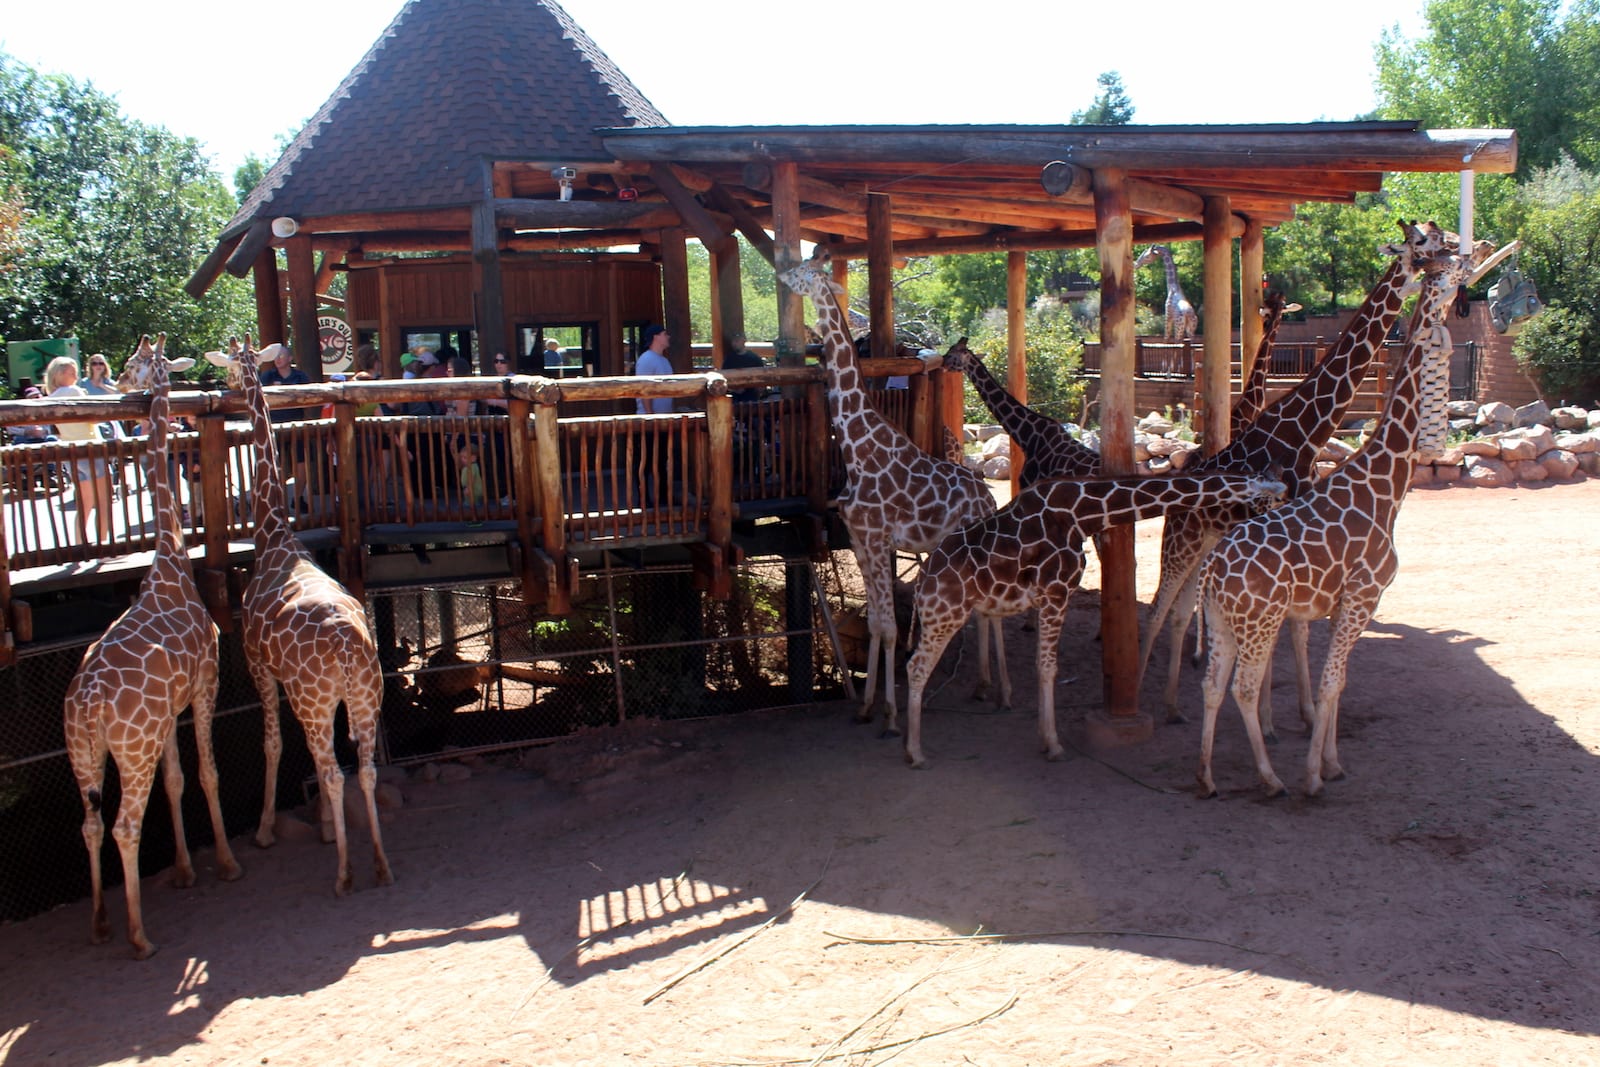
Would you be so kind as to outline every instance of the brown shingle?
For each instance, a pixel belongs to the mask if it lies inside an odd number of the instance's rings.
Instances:
[[[666,126],[665,118],[554,0],[410,0],[255,188],[221,235],[225,239],[243,230],[255,217],[421,209],[467,204],[482,198],[488,163],[499,160],[593,161],[610,159],[593,131],[599,127]]]

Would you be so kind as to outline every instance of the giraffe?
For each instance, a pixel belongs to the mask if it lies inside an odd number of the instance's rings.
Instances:
[[[1314,369],[1290,391],[1269,404],[1223,450],[1189,467],[1195,473],[1217,470],[1246,471],[1281,468],[1292,500],[1310,481],[1317,455],[1337,428],[1412,288],[1420,263],[1444,249],[1452,236],[1431,223],[1422,226],[1401,222],[1402,240],[1383,247],[1395,258],[1332,347]],[[1197,564],[1230,527],[1250,516],[1249,508],[1177,510],[1167,516],[1162,533],[1160,580],[1141,647],[1140,674],[1142,680],[1159,632],[1171,611],[1172,622],[1164,706],[1168,723],[1184,722],[1177,705],[1183,641],[1197,602]],[[1309,716],[1309,676],[1298,630],[1291,628],[1299,669],[1303,718]],[[1262,701],[1263,731],[1272,736],[1269,701]]]
[[[100,945],[111,938],[102,883],[101,856],[104,831],[101,814],[103,772],[108,754],[116,763],[123,793],[112,833],[121,855],[128,914],[128,937],[137,960],[147,959],[159,949],[145,933],[141,909],[139,850],[142,823],[158,762],[170,811],[176,851],[174,883],[183,888],[194,885],[195,877],[184,829],[181,801],[183,778],[175,732],[176,719],[186,705],[193,708],[200,777],[214,832],[219,878],[230,882],[242,874],[229,845],[218,796],[218,778],[212,742],[212,720],[218,687],[218,630],[199,594],[183,538],[168,458],[170,371],[187,369],[194,361],[165,359],[165,334],[142,338],[116,383],[121,391],[148,390],[151,396],[148,459],[157,535],[154,557],[135,601],[86,652],[63,700],[66,747],[85,809],[82,832],[88,854],[92,884],[92,942]]]
[[[1059,639],[1069,597],[1084,572],[1083,539],[1109,527],[1159,515],[1174,507],[1214,506],[1226,503],[1262,503],[1279,498],[1286,488],[1283,482],[1266,476],[1217,472],[1200,476],[1132,477],[1086,480],[1049,478],[1022,491],[1008,506],[980,522],[948,534],[930,556],[917,584],[916,607],[920,637],[907,669],[908,702],[905,755],[913,769],[926,766],[920,744],[923,692],[931,671],[949,640],[973,610],[999,618],[1037,608],[1038,729],[1050,761],[1063,756],[1055,724],[1054,695]]]
[[[1164,310],[1165,319],[1164,336],[1166,340],[1186,340],[1194,338],[1197,325],[1197,313],[1181,289],[1170,248],[1164,244],[1153,244],[1133,263],[1136,271],[1158,256],[1164,263],[1167,293]]]
[[[1239,397],[1235,402],[1230,414],[1231,433],[1230,439],[1237,436],[1261,414],[1266,404],[1266,382],[1273,343],[1284,313],[1301,310],[1301,304],[1287,302],[1284,294],[1277,290],[1270,290],[1264,294],[1262,307],[1263,331],[1250,372],[1243,380]]]
[[[262,815],[255,839],[260,848],[274,844],[277,772],[282,746],[278,708],[278,682],[282,682],[290,706],[303,728],[333,820],[338,853],[335,896],[345,896],[352,888],[343,803],[344,776],[333,751],[335,715],[341,700],[346,706],[351,736],[358,746],[358,776],[365,797],[378,885],[392,884],[393,877],[383,848],[376,804],[374,756],[382,694],[382,675],[375,642],[362,605],[315,563],[291,529],[265,395],[257,371],[258,359],[276,359],[278,344],[253,352],[248,336],[242,346],[232,342],[228,352],[206,352],[207,360],[227,370],[230,389],[242,390],[248,404],[254,453],[255,569],[244,593],[242,637],[247,664],[263,705],[266,769]]]
[[[860,721],[871,720],[882,648],[885,735],[898,734],[898,715],[894,692],[894,665],[898,637],[893,607],[894,552],[927,552],[948,533],[994,514],[994,498],[981,476],[964,466],[930,456],[872,408],[864,392],[857,355],[839,306],[839,288],[830,275],[831,255],[819,245],[811,258],[779,274],[785,285],[813,302],[824,351],[832,420],[846,466],[849,482],[838,503],[866,586],[869,631],[868,664]],[[979,617],[980,675],[985,675],[989,620]],[[997,647],[1002,639],[998,624],[992,627]],[[1009,686],[1002,681],[1002,701]],[[999,656],[1004,675],[1004,651]]]
[[[1211,767],[1216,718],[1230,679],[1258,771],[1270,797],[1285,792],[1268,759],[1256,709],[1267,657],[1286,618],[1303,629],[1311,620],[1329,616],[1332,626],[1329,648],[1315,698],[1306,767],[1306,794],[1319,795],[1325,779],[1343,776],[1336,749],[1338,700],[1344,686],[1349,653],[1399,569],[1392,538],[1395,518],[1411,481],[1419,449],[1443,442],[1448,381],[1449,334],[1444,324],[1456,291],[1494,249],[1490,242],[1479,241],[1468,254],[1447,250],[1422,262],[1423,290],[1412,318],[1410,339],[1372,435],[1349,461],[1286,505],[1233,527],[1201,562],[1200,582],[1211,643],[1203,684],[1204,710],[1198,783],[1203,798],[1216,794]]]
[[[1099,454],[1072,437],[1060,422],[1036,411],[1016,399],[997,381],[967,344],[967,338],[961,337],[943,358],[943,368],[966,374],[983,401],[1025,456],[1019,478],[1019,486],[1024,488],[1043,478],[1091,476],[1098,471],[1100,459]]]

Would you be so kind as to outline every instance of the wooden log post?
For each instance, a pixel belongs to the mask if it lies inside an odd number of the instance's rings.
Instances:
[[[868,306],[871,350],[874,358],[887,358],[895,353],[896,341],[893,294],[893,271],[894,249],[892,203],[888,194],[870,192],[867,196],[868,264]]]
[[[686,237],[684,230],[679,227],[661,230],[660,248],[663,288],[663,323],[671,340],[667,353],[675,373],[688,373],[693,371],[692,361],[691,334],[692,330]]]
[[[307,374],[312,382],[323,381],[315,286],[316,271],[311,235],[302,233],[286,239],[285,246],[288,268],[292,346],[296,366]]]
[[[1240,298],[1240,390],[1248,382],[1264,331],[1264,325],[1261,315],[1263,304],[1264,250],[1264,225],[1257,219],[1248,217],[1240,243],[1239,291]]]
[[[1134,474],[1133,442],[1135,305],[1132,245],[1133,229],[1125,172],[1103,167],[1095,172],[1093,184],[1101,277],[1101,471],[1108,476],[1125,476]],[[1103,707],[1089,711],[1087,727],[1091,743],[1104,745],[1125,744],[1146,741],[1153,735],[1154,719],[1139,711],[1137,686],[1139,652],[1133,526],[1112,527],[1096,542],[1101,554]]]
[[[908,376],[908,386],[910,409],[910,436],[920,449],[932,455],[943,456],[943,450],[938,441],[937,418],[933,403],[933,394],[929,375],[925,370],[921,373]]]
[[[713,368],[721,370],[727,349],[729,335],[745,333],[742,299],[742,286],[739,242],[730,234],[710,250],[711,292],[711,334],[713,341]]]
[[[826,383],[818,379],[806,386],[803,395],[805,399],[806,435],[805,481],[808,513],[820,524],[824,522],[828,513],[828,491],[830,475],[831,436]],[[812,549],[817,551],[821,546],[813,542]]]
[[[1231,210],[1227,196],[1212,196],[1205,199],[1203,253],[1203,305],[1205,313],[1202,329],[1204,344],[1203,374],[1200,391],[1204,454],[1213,455],[1224,449],[1230,440],[1231,330],[1232,295],[1231,290],[1232,266]]]
[[[355,421],[355,405],[347,401],[335,403],[335,453],[337,465],[340,580],[357,600],[365,601],[365,550],[360,502],[360,469]]]
[[[252,270],[257,322],[257,335],[255,342],[257,348],[285,341],[282,294],[277,265],[276,250],[269,245],[261,249],[255,260]]]
[[[503,281],[499,253],[499,232],[491,182],[486,183],[485,198],[473,205],[471,227],[471,248],[474,313],[479,371],[487,375],[493,373],[492,357],[499,351],[513,357],[505,325]]]
[[[1028,395],[1026,373],[1027,364],[1026,341],[1027,252],[1012,251],[1007,253],[1006,273],[1007,295],[1007,389],[1019,403],[1028,404]],[[1020,475],[1025,456],[1016,441],[1011,440],[1010,483],[1013,498],[1020,490]]]
[[[13,599],[9,558],[9,548],[6,536],[6,524],[0,521],[0,666],[8,666],[14,663],[16,658],[16,637],[14,631],[13,613],[22,603]]]
[[[559,390],[554,388],[538,397],[534,415],[535,451],[539,488],[538,495],[541,531],[540,547],[544,576],[546,612],[553,615],[564,615],[570,612],[573,590],[569,575],[566,550],[565,507],[557,405]]]
[[[707,423],[707,488],[709,493],[706,540],[706,591],[717,600],[728,600],[732,594],[732,575],[728,565],[732,562],[733,471],[732,454],[733,401],[725,378],[714,374],[708,381],[706,401]]]
[[[796,163],[780,162],[772,165],[772,214],[774,230],[773,250],[776,270],[781,273],[799,264],[801,258],[801,218],[798,194],[798,173]],[[801,296],[779,281],[776,287],[778,314],[777,360],[780,366],[802,366],[805,359],[804,305]]]
[[[232,518],[232,502],[228,497],[226,479],[229,455],[225,417],[221,412],[204,414],[198,418],[198,433],[201,452],[201,502],[200,515],[204,548],[203,564],[196,572],[197,585],[212,617],[223,632],[231,632],[235,626],[227,585],[229,566],[229,534]]]
[[[538,462],[539,450],[534,428],[534,404],[525,397],[514,394],[508,401],[508,419],[507,438],[511,461],[512,501],[517,529],[522,601],[531,610],[544,601],[543,569],[537,563],[545,553],[539,522],[543,512],[541,501],[542,491]]]

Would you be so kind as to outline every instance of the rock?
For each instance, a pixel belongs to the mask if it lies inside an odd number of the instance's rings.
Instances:
[[[1509,463],[1531,461],[1540,453],[1534,441],[1524,438],[1512,437],[1509,433],[1499,438],[1499,458]]]
[[[1353,446],[1338,438],[1330,438],[1323,447],[1319,455],[1318,459],[1336,463],[1341,463],[1348,460],[1358,450]]]
[[[980,455],[974,454],[967,454],[963,456],[963,463],[967,468],[981,473],[984,460]]]
[[[1516,412],[1509,405],[1495,401],[1481,405],[1476,416],[1476,425],[1483,427],[1508,427],[1514,424]]]
[[[1338,468],[1339,464],[1329,461],[1319,460],[1314,463],[1313,480],[1319,480],[1326,477]]]
[[[1481,406],[1478,402],[1470,400],[1453,400],[1447,402],[1446,409],[1448,416],[1453,420],[1474,420]]]
[[[1490,488],[1512,486],[1515,482],[1515,478],[1509,465],[1495,457],[1469,453],[1465,461],[1463,481],[1471,485]]]
[[[1152,439],[1146,435],[1140,434],[1135,437],[1133,448],[1133,454],[1135,462],[1144,462],[1150,460],[1154,454],[1150,446],[1153,440],[1163,440],[1159,438]]]
[[[418,780],[426,784],[432,784],[439,780],[441,773],[441,765],[435,762],[430,762],[422,765],[417,774]]]
[[[1590,476],[1600,476],[1600,452],[1589,452],[1576,455],[1580,469]]]
[[[1512,474],[1518,482],[1526,484],[1538,483],[1548,480],[1549,474],[1546,468],[1536,460],[1517,460],[1509,464]]]
[[[1150,458],[1146,466],[1150,474],[1164,474],[1168,473],[1173,469],[1173,465],[1169,457],[1159,456]]]
[[[1148,454],[1152,456],[1166,457],[1181,449],[1184,443],[1174,438],[1161,437],[1150,439],[1146,445]]]
[[[1541,400],[1537,400],[1515,409],[1513,422],[1516,427],[1530,427],[1548,424],[1551,420],[1551,412],[1547,404]]]
[[[1449,420],[1448,424],[1449,428],[1452,433],[1464,433],[1473,431],[1478,427],[1475,418],[1454,418]]]
[[[1593,409],[1588,412],[1587,423],[1588,427],[1592,431],[1600,428],[1600,409]]]
[[[1544,468],[1549,478],[1560,480],[1572,478],[1579,468],[1576,455],[1572,452],[1557,448],[1541,454],[1536,461]]]
[[[1008,435],[1002,433],[991,436],[985,440],[981,450],[982,457],[986,460],[1003,455],[1009,459],[1011,448],[1011,440]]]
[[[982,442],[986,442],[993,438],[1003,434],[1003,428],[997,425],[988,424],[975,427],[975,440]]]
[[[1500,447],[1497,439],[1492,437],[1478,437],[1463,441],[1457,446],[1464,456],[1482,456],[1498,458],[1500,454]]]
[[[1172,420],[1159,413],[1151,412],[1136,424],[1136,430],[1158,436],[1162,436],[1173,431],[1175,425]]]
[[[1434,465],[1430,463],[1420,463],[1414,469],[1410,489],[1434,487],[1437,483]]]
[[[274,823],[274,835],[278,844],[296,844],[313,842],[321,839],[318,828],[308,823],[303,819],[287,811],[278,811]]]
[[[1101,449],[1101,440],[1099,432],[1095,430],[1085,431],[1081,438],[1081,443],[1086,447],[1098,453]]]
[[[391,782],[379,782],[376,789],[376,801],[379,808],[386,810],[398,810],[404,806],[404,794],[399,786]]]
[[[1557,430],[1582,430],[1588,427],[1588,410],[1575,406],[1562,406],[1551,410],[1551,421]]]
[[[1438,463],[1433,466],[1434,479],[1441,484],[1453,484],[1459,482],[1463,475],[1463,467],[1458,462],[1451,464]]]
[[[402,788],[409,779],[409,775],[404,767],[390,765],[376,766],[377,778],[380,783],[391,783]]]
[[[1536,425],[1528,427],[1515,429],[1501,435],[1502,447],[1507,439],[1514,440],[1527,440],[1533,444],[1536,456],[1555,447],[1554,434],[1550,427],[1543,425]]]
[[[1440,452],[1433,461],[1437,466],[1457,466],[1463,461],[1465,454],[1460,445],[1447,445]]]
[[[452,762],[439,765],[438,778],[439,783],[453,783],[469,780],[474,776],[471,768],[459,763]]]
[[[1554,447],[1578,454],[1600,451],[1600,436],[1593,432],[1586,433],[1557,433],[1554,437]]]
[[[1009,455],[997,455],[983,461],[981,472],[986,479],[995,480],[1009,480],[1011,473],[1011,463]]]
[[[1186,468],[1200,452],[1199,447],[1191,443],[1185,442],[1183,447],[1172,452],[1167,457],[1173,469],[1180,471]]]

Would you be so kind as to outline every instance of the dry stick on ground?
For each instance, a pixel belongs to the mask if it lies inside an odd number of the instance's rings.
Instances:
[[[946,974],[958,973],[971,968],[984,961],[979,960],[961,967],[941,968],[934,970],[912,982],[904,988],[883,1001],[853,1026],[839,1036],[812,1059],[808,1062],[807,1067],[815,1067],[831,1057],[838,1047],[861,1031],[866,1025],[898,1001],[906,997],[918,987],[935,977]]]
[[[709,966],[737,949],[784,918],[808,897],[809,893],[819,885],[825,876],[835,851],[831,848],[820,875],[786,906],[773,914],[767,920],[724,948],[689,966],[645,997],[642,1003],[647,1005],[693,974]]]
[[[823,930],[825,935],[839,941],[871,945],[917,944],[942,944],[983,941],[1028,940],[1065,937],[1132,937],[1173,940],[1216,945],[1247,953],[1266,956],[1281,957],[1279,953],[1251,948],[1222,940],[1202,937],[1131,930],[1099,930],[1083,929],[1025,933],[976,933],[968,935],[950,935],[920,938],[912,937],[890,937],[878,938],[849,935]]]

